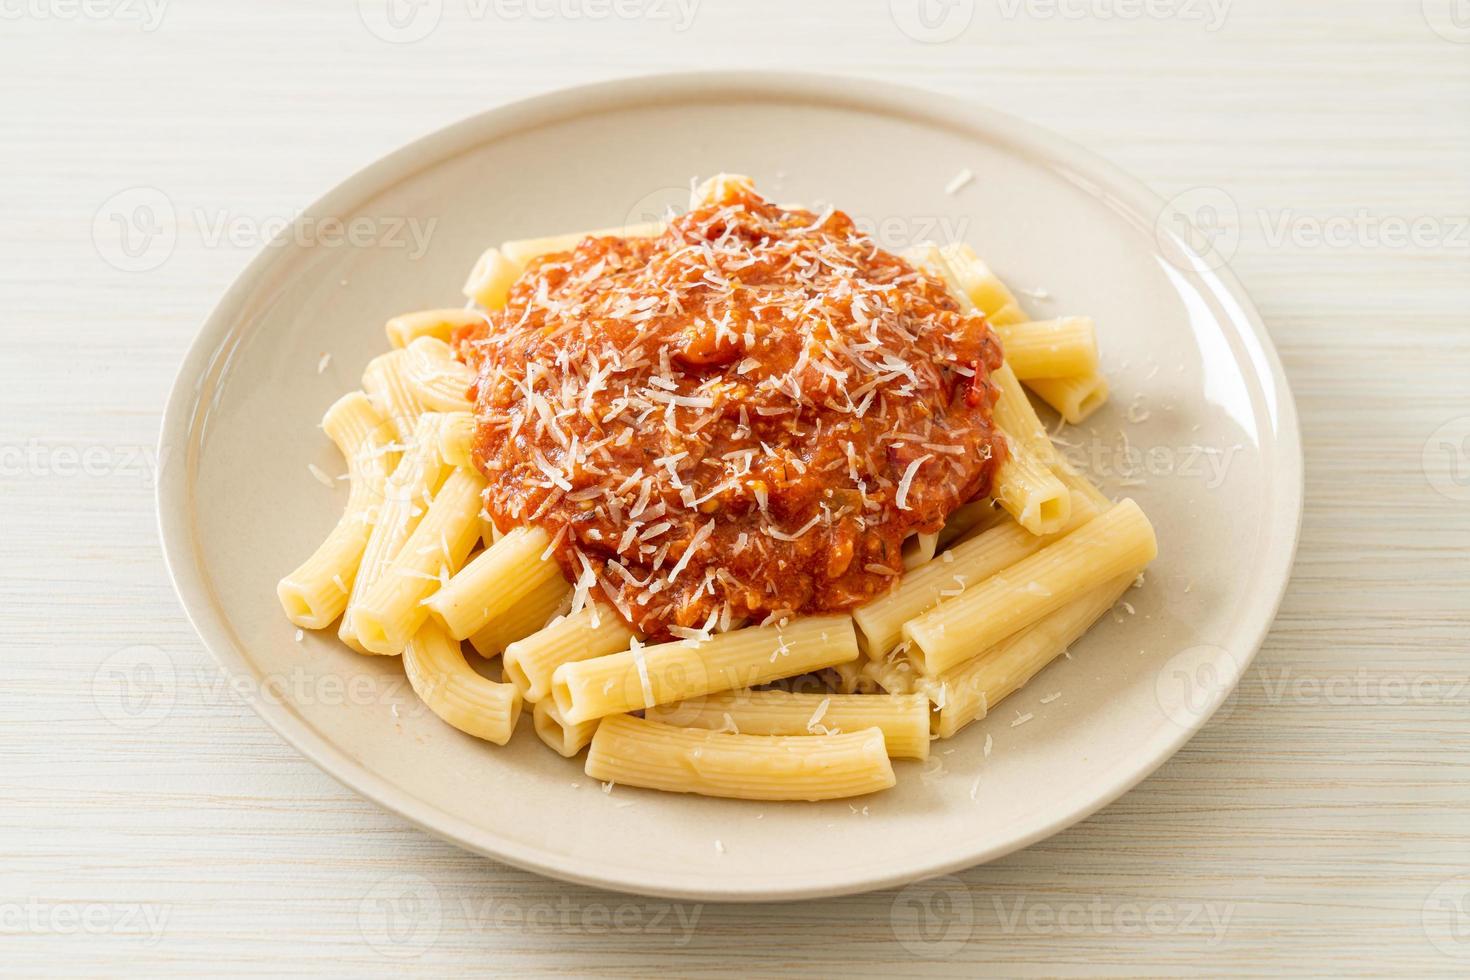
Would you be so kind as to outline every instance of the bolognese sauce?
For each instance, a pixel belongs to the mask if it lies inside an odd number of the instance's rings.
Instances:
[[[540,257],[516,281],[505,307],[456,339],[459,353],[477,372],[475,461],[487,477],[486,509],[500,530],[531,524],[550,534],[553,553],[583,602],[595,596],[649,637],[687,636],[863,604],[888,588],[902,572],[902,544],[912,534],[937,532],[954,509],[987,493],[1005,444],[990,420],[1001,347],[981,315],[962,312],[941,282],[872,243],[843,212],[782,208],[737,185],[718,200],[672,220],[657,238],[585,238],[574,250]]]

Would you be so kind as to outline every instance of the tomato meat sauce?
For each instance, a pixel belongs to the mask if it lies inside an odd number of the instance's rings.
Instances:
[[[688,636],[864,604],[890,587],[902,572],[902,544],[912,534],[937,532],[954,509],[987,494],[1005,444],[990,420],[1002,348],[981,315],[962,312],[941,282],[871,243],[844,213],[780,208],[741,186],[675,220],[657,238],[587,238],[571,251],[540,257],[516,281],[505,307],[455,339],[459,355],[477,371],[475,460],[487,478],[486,509],[502,532],[523,524],[543,528],[552,538],[552,552],[576,590],[574,604],[600,600],[649,637]]]

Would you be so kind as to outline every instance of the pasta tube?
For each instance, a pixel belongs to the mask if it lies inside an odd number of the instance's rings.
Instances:
[[[1007,361],[996,371],[991,373],[991,379],[1000,390],[1000,396],[994,407],[993,421],[1006,435],[1010,447],[1015,448],[1019,442],[1026,452],[1044,466],[1051,466],[1056,460],[1055,448],[1022,386]]]
[[[1027,381],[1027,386],[1056,411],[1070,424],[1079,424],[1108,401],[1109,389],[1106,378],[1098,371],[1075,377],[1046,379],[1038,378]]]
[[[738,194],[752,192],[754,185],[752,179],[744,175],[721,172],[707,179],[692,192],[690,202],[691,210],[710,205],[722,204]]]
[[[1127,498],[1083,526],[1014,565],[905,624],[904,635],[911,643],[910,656],[924,674],[938,674],[1048,615],[1074,599],[1132,569],[1142,568],[1158,554],[1153,528],[1135,502]]]
[[[571,758],[581,752],[591,741],[602,719],[596,719],[574,725],[566,723],[561,717],[553,701],[544,700],[536,703],[533,708],[534,728],[539,738],[547,745],[564,757]]]
[[[362,392],[354,392],[334,402],[323,418],[323,428],[347,459],[351,485],[346,509],[334,528],[307,561],[278,582],[277,595],[288,619],[300,628],[319,629],[327,627],[344,611],[367,543],[393,460],[384,419]]]
[[[419,522],[379,581],[367,592],[353,617],[359,643],[370,652],[386,655],[400,654],[429,616],[423,601],[436,591],[465,560],[479,533],[478,517],[484,482],[479,473],[464,469],[453,470]]]
[[[507,680],[516,684],[528,701],[539,702],[550,697],[553,673],[563,664],[600,657],[628,650],[636,635],[620,617],[613,613],[589,604],[577,613],[563,618],[506,646],[503,663]]]
[[[944,247],[941,251],[944,258],[951,267],[955,284],[985,316],[993,328],[1024,322],[1028,319],[1015,295],[976,254],[968,244],[956,243]]]
[[[553,674],[552,692],[563,717],[573,723],[727,690],[749,687],[854,660],[859,654],[851,617],[841,614],[796,618],[785,626],[750,627],[719,634],[698,644],[682,640],[560,665]]]
[[[473,446],[476,434],[476,423],[473,413],[468,411],[445,412],[439,440],[439,450],[445,461],[452,466],[473,467]]]
[[[406,383],[420,403],[431,409],[444,412],[469,412],[472,408],[468,393],[475,381],[475,374],[468,366],[457,360],[448,344],[434,337],[424,336],[415,340],[405,348],[406,360],[404,375]]]
[[[362,386],[378,412],[390,422],[399,440],[407,441],[411,437],[418,418],[427,408],[407,380],[407,351],[392,351],[370,360],[362,378]]]
[[[858,796],[892,787],[895,781],[881,730],[875,728],[846,734],[790,737],[728,734],[699,729],[680,728],[626,715],[603,718],[592,740],[584,771],[591,777],[604,781],[671,792],[754,800],[823,800]]]
[[[926,681],[925,687],[940,708],[934,716],[936,736],[948,739],[971,722],[982,718],[1005,698],[1019,689],[1086,632],[1121,596],[1136,578],[1137,571],[1131,571],[1074,599],[1050,615],[965,662]]]
[[[953,272],[954,280],[997,330],[1028,321],[1014,295],[994,273],[979,259],[967,244],[947,246],[942,250]],[[1102,374],[1095,367],[1090,371],[1073,376],[1057,378],[1035,378],[1028,380],[1027,386],[1060,414],[1068,424],[1077,424],[1084,420],[1108,399],[1108,385]]]
[[[472,270],[462,290],[463,294],[473,303],[488,310],[499,310],[504,308],[511,288],[525,267],[512,261],[497,248],[492,248],[483,253]]]
[[[1099,488],[1063,459],[1058,458],[1053,467],[1054,473],[1075,495],[1079,495],[1090,504],[1093,510],[1100,513],[1112,506],[1112,502]]]
[[[522,700],[519,692],[513,685],[494,682],[475,672],[465,659],[459,643],[451,639],[435,623],[425,623],[406,646],[403,655],[405,673],[418,697],[442,720],[467,734],[502,745],[510,741],[522,709]]]
[[[484,322],[486,318],[478,311],[459,308],[427,310],[399,315],[388,320],[385,329],[390,344],[395,348],[407,347],[414,341],[422,337],[431,337],[447,343],[455,331]]]
[[[1047,536],[1035,536],[1017,524],[1007,523],[993,527],[974,538],[957,545],[939,559],[905,573],[895,589],[852,612],[862,651],[871,660],[879,660],[901,642],[905,624],[937,606],[946,599],[959,594],[1061,539],[1068,532],[1088,521],[1098,513],[1087,499],[1078,494],[1073,499],[1069,523],[1060,531]]]
[[[1069,515],[1069,499],[1064,486],[1048,471],[1056,452],[1008,362],[1003,364],[989,376],[999,389],[1000,395],[993,409],[993,422],[1005,437],[1008,451],[995,476],[994,498],[1022,525],[1036,534],[1052,533],[1065,524]],[[940,278],[963,310],[976,310],[980,308],[965,288],[960,275],[961,263],[950,261],[941,249],[929,244],[909,250],[908,255],[923,270]]]
[[[1040,321],[1029,321],[995,328],[1004,349],[1005,359],[1019,379],[1060,378],[1096,373],[1098,369],[1098,348],[1092,318],[1084,316],[1074,316]]]
[[[995,500],[1021,526],[1034,535],[1054,533],[1070,520],[1071,498],[1066,487],[1045,462],[1033,455],[1028,446],[1001,427],[1007,443],[1006,457],[995,472],[992,491]]]
[[[565,583],[560,566],[545,555],[552,543],[544,529],[518,526],[464,567],[426,601],[428,610],[456,640],[468,638],[534,594],[555,582]],[[478,539],[480,531],[477,508],[475,530]]]
[[[449,472],[439,454],[439,430],[445,417],[437,413],[426,413],[419,418],[410,446],[406,447],[385,486],[384,496],[354,578],[350,596],[339,629],[339,639],[361,654],[367,652],[358,641],[353,623],[355,610],[371,587],[376,584],[419,522]]]
[[[679,703],[648,708],[645,718],[678,726],[735,732],[750,735],[823,735],[877,728],[883,732],[886,749],[891,758],[927,759],[929,752],[930,735],[929,700],[922,695],[846,695],[800,694],[774,690],[756,691],[747,690],[718,694]]]
[[[952,274],[946,279],[968,298],[997,330],[1029,320],[1013,294],[975,254],[967,244],[946,246],[942,251]],[[1079,424],[1108,399],[1108,385],[1102,374],[1095,368],[1087,373],[1065,378],[1034,378],[1027,385],[1070,424]],[[1004,428],[1005,417],[998,403],[996,419]]]
[[[515,606],[492,620],[468,638],[475,650],[482,656],[488,659],[501,654],[513,643],[528,637],[544,628],[559,614],[565,612],[570,604],[572,588],[563,581],[552,580],[539,587]]]

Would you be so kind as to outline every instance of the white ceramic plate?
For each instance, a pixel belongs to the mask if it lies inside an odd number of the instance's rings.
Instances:
[[[865,81],[768,74],[659,76],[580,88],[490,111],[412,144],[344,182],[254,262],[224,298],[187,355],[165,416],[158,507],[169,567],[184,605],[203,639],[271,726],[330,775],[397,814],[464,847],[549,875],[632,892],[704,900],[790,899],[887,887],[992,859],[1059,831],[1117,798],[1173,754],[1223,701],[1261,642],[1282,594],[1295,549],[1303,484],[1295,410],[1275,352],[1248,298],[1222,265],[1189,250],[1172,215],[1153,194],[1097,157],[1026,124],[972,105]],[[525,731],[501,749],[451,730],[419,705],[395,660],[355,656],[329,633],[299,641],[278,608],[273,587],[329,530],[345,499],[314,480],[308,463],[335,474],[344,467],[315,424],[331,401],[356,386],[365,362],[385,348],[381,324],[393,313],[457,304],[464,274],[487,243],[643,219],[686,194],[689,177],[724,170],[754,174],[759,188],[780,201],[837,202],[893,248],[924,238],[969,241],[1013,286],[1051,296],[1027,302],[1034,316],[1085,313],[1095,316],[1115,397],[1110,407],[1065,436],[1107,491],[1135,496],[1155,523],[1162,552],[1125,614],[1105,621],[1029,686],[934,754],[943,772],[901,762],[896,790],[849,804],[747,803],[600,787]],[[357,245],[336,244],[323,217],[364,229]],[[394,226],[399,217],[431,230],[426,251]],[[952,195],[945,187],[965,167],[976,179]]]

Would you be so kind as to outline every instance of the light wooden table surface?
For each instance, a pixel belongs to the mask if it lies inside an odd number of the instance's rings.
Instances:
[[[618,0],[428,0],[391,23],[383,1],[0,0],[0,661],[0,973],[507,973],[892,975],[1391,973],[1419,976],[1470,972],[1470,142],[1470,5],[1450,0],[931,0],[925,19],[912,0]],[[1266,647],[1227,710],[1152,778],[1090,821],[1012,857],[915,890],[781,906],[674,906],[555,883],[460,852],[377,810],[305,763],[233,696],[188,626],[165,577],[153,520],[152,455],[162,403],[184,349],[213,303],[258,248],[260,227],[282,220],[350,172],[412,138],[491,105],[574,83],[636,73],[708,67],[795,67],[900,80],[1025,116],[1099,151],[1169,196],[1195,188],[1267,321],[1297,394],[1306,440],[1307,506],[1295,576]],[[141,187],[172,205],[154,217],[176,242],[162,264],[120,253],[113,195]],[[108,672],[142,646],[164,651],[179,670],[138,693]]]

